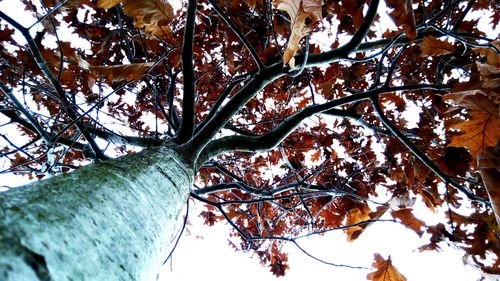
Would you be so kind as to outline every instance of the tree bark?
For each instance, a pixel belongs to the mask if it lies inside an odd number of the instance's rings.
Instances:
[[[193,166],[182,161],[184,155],[167,146],[160,146],[112,160],[84,167],[70,173],[58,176],[0,193],[0,280],[155,280],[163,261],[169,253],[176,235],[177,221],[188,198],[194,174]]]

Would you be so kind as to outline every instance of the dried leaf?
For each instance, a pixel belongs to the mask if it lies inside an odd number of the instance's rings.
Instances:
[[[472,111],[470,114],[470,119],[459,123],[453,126],[453,128],[461,130],[464,134],[453,137],[449,146],[458,147],[464,147],[468,148],[472,156],[476,156],[478,153],[485,152],[487,147],[496,145],[500,135],[500,119],[498,115],[485,111]]]
[[[311,15],[313,21],[319,21],[322,17],[322,0],[302,0],[303,10],[307,13]]]
[[[368,280],[377,281],[407,281],[406,277],[401,274],[392,264],[390,255],[386,261],[380,254],[376,253],[374,256],[375,262],[374,260],[373,267],[377,270],[366,275]]]
[[[109,9],[121,3],[121,2],[125,2],[127,1],[117,0],[98,0],[97,5],[97,7],[105,9]]]
[[[401,27],[404,31],[407,37],[411,40],[416,39],[416,24],[412,6],[412,0],[385,0],[388,7],[393,8],[393,11],[389,14],[398,27]]]
[[[407,208],[396,211],[392,211],[391,215],[396,219],[399,219],[403,225],[413,230],[420,236],[424,233],[423,232],[421,228],[425,226],[425,223],[421,220],[417,218],[413,215],[412,210],[411,208]]]
[[[307,18],[311,21],[310,25],[321,19],[321,0],[277,0],[273,2],[277,9],[284,11],[289,14],[291,21],[291,30],[292,30],[283,58],[284,65],[288,64],[292,69],[295,65],[293,57],[301,49],[300,40],[311,30],[306,23]]]
[[[500,67],[494,65],[483,63],[476,62],[476,65],[480,73],[480,77],[482,81],[482,86],[485,88],[489,88],[494,89],[500,87]]]
[[[171,31],[170,27],[168,25],[174,18],[174,14],[172,6],[167,2],[163,0],[145,0],[141,1],[129,0],[123,0],[119,1],[115,0],[98,0],[97,7],[107,9],[111,8],[121,3],[123,4],[123,10],[125,14],[133,18],[134,18],[134,24],[136,28],[144,28],[146,32],[150,33],[157,36],[163,36]]]
[[[478,165],[480,169],[482,179],[489,196],[491,202],[498,226],[500,226],[500,142],[494,147],[490,147],[486,149],[485,153],[478,154],[477,159]]]
[[[355,208],[350,211],[347,217],[346,225],[353,225],[364,221],[371,220],[376,220],[380,218],[389,208],[385,206],[381,206],[377,207],[376,211],[371,211],[368,206],[365,206],[361,208]],[[350,241],[357,239],[372,222],[364,224],[350,227],[345,230],[347,236],[347,240]]]
[[[487,96],[486,93],[479,89],[474,89],[458,92],[456,92],[444,95],[444,100],[451,100],[457,105],[465,107],[471,110],[488,112],[492,114],[498,113],[498,105]]]
[[[370,219],[370,218],[367,211],[368,207],[363,210],[362,210],[358,208],[353,208],[355,209],[350,210],[347,216],[346,224],[347,226],[352,225],[354,225],[360,222],[365,221]],[[355,226],[352,226],[344,230],[347,235],[347,239],[348,241],[352,241],[358,238],[360,234],[364,231],[364,228],[359,225]]]
[[[140,80],[145,72],[149,70],[155,63],[150,63],[137,63],[125,65],[103,66],[90,66],[89,69],[94,76],[102,77],[106,77],[109,83],[113,82],[128,81]]]
[[[482,56],[486,57],[486,62],[491,65],[500,66],[500,56],[496,51],[491,48],[487,47],[479,47],[475,48],[471,49],[476,53],[481,55]],[[491,42],[491,44],[495,45],[498,49],[500,46],[500,40],[496,40],[498,41]]]
[[[446,147],[444,155],[437,160],[439,167],[447,174],[455,176],[456,175],[464,177],[470,166],[469,164],[472,160],[472,158],[468,151],[464,148],[460,147],[461,148],[451,147]]]
[[[430,36],[425,36],[423,40],[420,45],[420,48],[422,52],[421,55],[422,57],[443,55],[452,53],[455,49],[453,45],[450,43],[446,41],[442,41]]]

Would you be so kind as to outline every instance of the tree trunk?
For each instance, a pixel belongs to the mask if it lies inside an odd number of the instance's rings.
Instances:
[[[139,153],[130,155],[81,168],[73,172],[0,193],[0,280],[155,280],[161,265],[171,249],[173,241],[177,233],[177,221],[188,198],[195,170],[183,161],[180,154],[167,146],[163,146],[145,150]]]

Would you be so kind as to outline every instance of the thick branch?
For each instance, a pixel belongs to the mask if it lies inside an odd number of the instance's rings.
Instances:
[[[419,90],[429,89],[434,90],[447,90],[447,86],[440,86],[425,84],[413,85],[390,87],[383,87],[352,95],[339,98],[323,104],[313,105],[309,106],[294,114],[286,118],[283,122],[270,132],[260,136],[249,136],[233,135],[214,140],[207,145],[204,152],[200,157],[199,163],[200,163],[225,152],[237,150],[240,151],[248,151],[252,152],[271,149],[277,145],[285,138],[294,131],[301,122],[307,118],[315,114],[324,112],[336,107],[350,103],[368,99],[384,93],[400,91]]]
[[[195,130],[195,133],[199,132],[202,128],[203,129],[206,124],[215,114],[222,105],[225,100],[233,90],[235,86],[242,82],[243,78],[238,78],[240,79],[235,79],[230,82],[219,96],[217,100],[210,111],[208,115],[198,126]]]
[[[193,48],[195,29],[195,23],[197,7],[197,0],[189,0],[184,35],[182,59],[182,70],[184,83],[182,107],[182,122],[178,137],[178,143],[184,143],[193,136],[195,117],[195,78],[193,60]]]
[[[237,93],[229,100],[225,106],[221,108],[199,133],[195,135],[188,145],[199,152],[203,149],[216,134],[231,119],[234,114],[267,85],[282,76],[286,74],[288,70],[283,68],[283,62],[281,61],[272,65],[258,73]],[[310,67],[317,65],[329,63],[340,60],[346,57],[358,47],[368,31],[375,18],[379,0],[372,0],[369,7],[363,23],[353,36],[350,41],[340,48],[327,52],[310,56],[305,66]],[[304,55],[296,57],[297,64],[300,65],[304,59]]]

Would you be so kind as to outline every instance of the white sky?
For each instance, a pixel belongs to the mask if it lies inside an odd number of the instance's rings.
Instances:
[[[385,258],[391,255],[394,264],[402,274],[410,280],[480,280],[481,273],[469,266],[464,265],[462,261],[462,253],[446,246],[441,253],[433,252],[418,253],[417,247],[428,242],[422,240],[412,231],[399,224],[387,222],[382,222],[369,226],[356,242],[346,242],[345,236],[342,231],[332,232],[322,236],[315,236],[298,241],[301,246],[317,257],[329,262],[339,263],[357,266],[371,267],[373,260],[373,253],[378,252]],[[230,280],[277,280],[269,271],[269,268],[260,265],[257,257],[252,258],[252,253],[237,252],[228,245],[229,226],[223,223],[219,223],[212,227],[205,226],[202,219],[197,216],[202,209],[201,204],[193,203],[190,212],[190,224],[180,241],[171,261],[167,262],[159,280],[198,280],[203,279],[223,281]],[[366,274],[372,270],[349,269],[329,266],[320,263],[308,257],[298,250],[292,243],[288,245],[290,271],[278,280],[305,280],[312,277],[319,277],[331,280],[366,280]],[[17,0],[5,0],[0,2],[0,9],[16,19],[22,11],[16,10],[22,5],[11,5]],[[422,210],[422,202],[417,202],[416,207],[419,211],[416,216],[425,221],[434,220],[437,215]],[[12,178],[5,175],[0,175],[0,185],[9,184]]]
[[[191,223],[182,237],[171,261],[166,264],[159,280],[176,280],[180,281],[197,280],[204,278],[221,281],[246,280],[278,280],[303,281],[313,277],[324,277],[330,280],[366,280],[366,274],[374,270],[348,269],[322,264],[308,257],[297,249],[293,244],[288,244],[290,268],[284,277],[277,278],[270,273],[268,267],[261,266],[257,257],[253,257],[251,252],[246,253],[234,250],[228,243],[230,226],[222,222],[212,227],[202,225],[203,221],[197,216],[201,209],[199,207],[190,209],[190,219]],[[298,241],[300,245],[313,255],[328,262],[359,266],[370,267],[373,261],[373,253],[378,252],[386,259],[390,254],[394,266],[411,281],[426,280],[465,280],[469,281],[478,280],[481,276],[480,272],[468,265],[463,265],[461,251],[444,246],[442,252],[427,252],[419,253],[417,248],[427,242],[421,239],[412,231],[397,223],[387,222],[381,222],[369,226],[361,236],[353,242],[346,242],[345,234],[341,231],[329,233],[323,236],[315,236]],[[418,201],[415,207],[422,209]],[[387,213],[383,218],[391,218]]]

